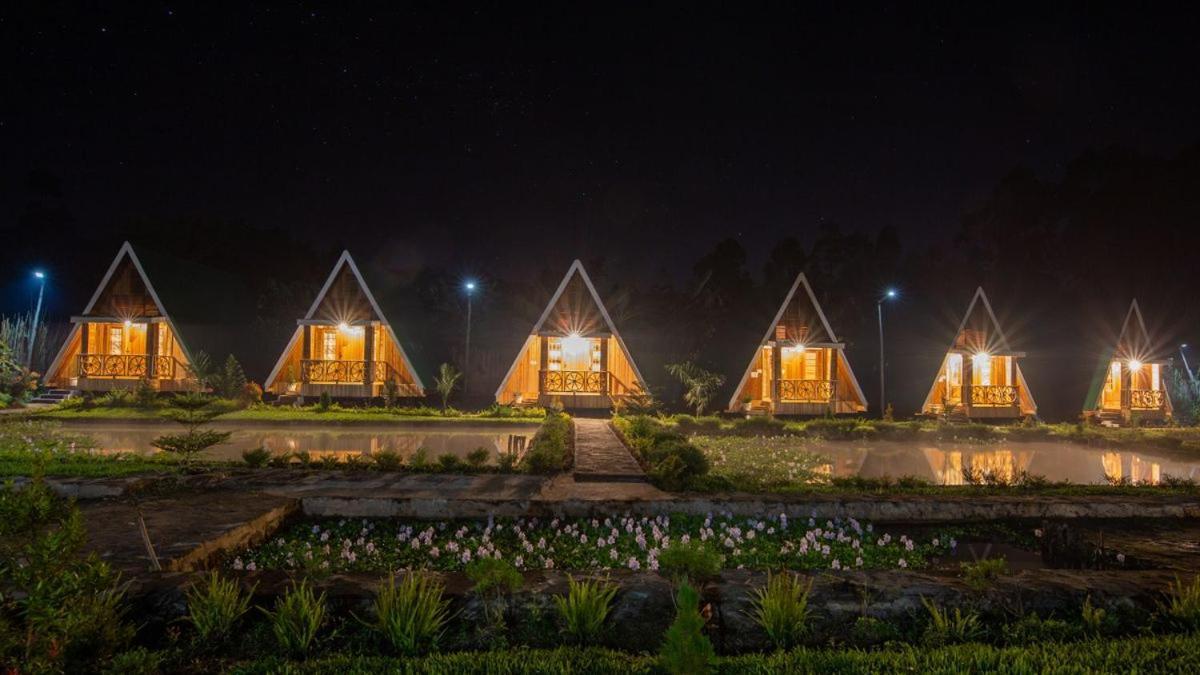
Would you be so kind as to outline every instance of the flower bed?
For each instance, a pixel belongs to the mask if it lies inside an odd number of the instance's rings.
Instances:
[[[728,436],[695,436],[690,439],[709,458],[711,475],[727,480],[739,490],[770,492],[829,482],[828,471],[821,471],[823,465],[828,465],[829,460],[818,453],[806,449],[793,436],[766,436],[750,437]]]
[[[919,542],[903,534],[876,532],[872,526],[851,519],[834,521],[797,520],[781,515],[761,519],[677,516],[652,518],[616,517],[600,519],[511,519],[482,521],[324,520],[299,524],[259,547],[242,553],[228,563],[235,569],[309,570],[322,572],[383,571],[407,568],[458,571],[480,556],[507,559],[520,569],[553,569],[589,570],[621,568],[658,570],[661,552],[673,544],[691,544],[719,551],[727,568],[768,569],[864,569],[924,567],[932,557],[949,553],[956,545],[952,532],[946,531]]]

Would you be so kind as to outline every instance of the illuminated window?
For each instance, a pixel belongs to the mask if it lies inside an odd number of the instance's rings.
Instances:
[[[1113,392],[1118,389],[1121,377],[1121,366],[1119,361],[1114,361],[1111,363],[1109,376],[1106,382],[1106,391]]]
[[[323,334],[323,360],[337,360],[337,334],[333,331],[325,331]]]
[[[1160,364],[1151,364],[1151,389],[1156,391],[1160,389]]]
[[[169,338],[167,326],[164,324],[159,324],[156,341],[157,339],[156,353],[162,355],[169,354]]]
[[[114,327],[109,329],[109,353],[115,355],[123,354],[123,347],[124,337],[123,328],[119,327]]]
[[[972,359],[974,374],[974,378],[980,386],[990,386],[992,383],[992,362],[991,358],[983,354],[977,354]]]
[[[948,356],[946,366],[946,379],[949,385],[956,387],[961,386],[962,382],[962,376],[963,358],[961,354],[953,353]]]

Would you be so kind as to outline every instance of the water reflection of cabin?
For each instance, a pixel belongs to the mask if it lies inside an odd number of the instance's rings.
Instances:
[[[1026,354],[1012,350],[982,288],[978,288],[946,354],[922,409],[922,413],[928,415],[946,415],[970,419],[1014,419],[1036,414],[1036,404],[1026,384],[1018,361]]]
[[[297,328],[265,383],[265,390],[281,396],[314,397],[326,393],[335,398],[369,398],[385,396],[390,382],[399,397],[423,396],[423,385],[395,333],[350,254],[344,251],[306,315],[297,321]]]
[[[1171,361],[1163,356],[1152,341],[1136,298],[1131,304],[1117,339],[1110,352],[1102,358],[1084,406],[1085,417],[1099,420],[1128,423],[1136,417],[1140,420],[1165,420],[1171,418],[1172,408],[1165,377]]]
[[[194,284],[194,279],[183,281],[184,276],[174,263],[166,264],[151,255],[147,261],[157,263],[155,280],[165,282],[160,290],[156,288],[129,242],[124,242],[82,314],[71,317],[72,326],[67,339],[48,368],[45,380],[51,387],[89,391],[133,390],[143,382],[158,391],[184,391],[198,389],[198,384],[189,374],[191,359],[172,315],[168,314],[163,298],[176,301],[171,304],[171,309],[199,303],[180,303],[175,286]],[[165,296],[159,296],[159,290],[168,291]]]
[[[575,260],[522,346],[495,394],[497,403],[509,405],[561,405],[567,408],[603,409],[611,407],[614,401],[644,387],[644,382],[623,341],[580,261]]]
[[[800,273],[760,343],[728,405],[728,411],[788,415],[816,415],[866,412],[866,400],[845,356],[844,344],[838,341],[804,274]]]

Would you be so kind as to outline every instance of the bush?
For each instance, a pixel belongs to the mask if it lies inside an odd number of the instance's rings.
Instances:
[[[801,583],[796,575],[785,572],[777,575],[769,574],[765,587],[757,589],[753,593],[751,615],[759,626],[765,631],[777,649],[787,649],[799,643],[807,631],[807,622],[809,611],[808,604],[812,581]]]
[[[672,624],[667,630],[659,656],[659,661],[662,668],[671,674],[690,675],[708,672],[716,660],[715,651],[710,641],[703,633],[704,619],[700,612],[698,594],[688,583],[682,583],[676,596],[677,614]]]
[[[1200,575],[1195,575],[1190,583],[1186,583],[1177,576],[1175,581],[1170,585],[1167,594],[1167,603],[1159,610],[1169,622],[1185,630],[1194,630],[1200,627]]]
[[[327,412],[332,408],[333,404],[332,396],[326,391],[320,394],[317,406],[316,407],[316,412]]]
[[[230,636],[237,622],[248,610],[253,591],[243,595],[237,581],[224,579],[214,570],[208,575],[205,585],[195,584],[187,591],[186,600],[188,611],[188,620],[194,627],[200,640],[204,642],[219,642]]]
[[[436,649],[449,618],[449,601],[443,599],[443,587],[421,573],[407,573],[398,586],[394,577],[390,577],[387,586],[381,587],[377,593],[374,604],[375,622],[368,625],[385,639],[397,653],[407,656],[413,656]]]
[[[1001,629],[1004,642],[1013,645],[1038,644],[1048,642],[1064,642],[1077,640],[1083,636],[1082,628],[1078,625],[1055,619],[1044,619],[1036,614],[1028,614],[1013,622],[1004,624]]]
[[[166,656],[161,652],[151,651],[139,646],[139,648],[123,652],[115,655],[103,671],[104,675],[157,675],[163,671],[162,666]]]
[[[942,608],[922,597],[922,603],[930,616],[922,637],[926,645],[937,646],[968,642],[978,637],[982,633],[978,614],[974,612],[963,612],[961,608],[956,607],[952,610]]]
[[[268,450],[260,446],[256,448],[244,450],[241,455],[244,463],[253,468],[260,468],[266,466],[271,459],[272,453]]]
[[[308,653],[325,620],[326,604],[326,596],[323,591],[318,597],[307,584],[307,581],[302,581],[299,585],[295,585],[276,601],[273,612],[263,611],[270,619],[272,631],[280,647],[284,652],[302,657]]]
[[[684,543],[673,542],[661,552],[658,559],[660,572],[665,576],[678,581],[699,581],[716,576],[724,566],[724,557],[714,549],[695,542]]]
[[[467,464],[473,469],[482,469],[487,463],[491,456],[490,451],[486,448],[480,447],[469,452],[466,458]]]
[[[822,418],[808,421],[804,425],[804,434],[809,437],[830,440],[848,440],[861,438],[860,421],[852,418]]]
[[[557,412],[547,414],[520,463],[521,468],[526,472],[540,474],[557,472],[569,469],[572,459],[570,455],[571,445],[571,418],[565,414]]]
[[[900,632],[894,624],[869,616],[859,616],[851,628],[850,635],[851,642],[861,647],[869,647],[888,642],[897,640],[901,637]]]
[[[438,456],[436,461],[438,470],[444,473],[454,473],[463,471],[466,465],[455,455],[451,453],[445,453]]]
[[[403,465],[403,458],[399,453],[393,450],[383,450],[373,456],[375,465],[380,471],[398,471],[402,469]]]
[[[524,581],[522,574],[508,561],[496,558],[481,557],[473,560],[465,567],[465,575],[474,583],[474,591],[481,595],[496,593],[510,593],[520,589]]]
[[[239,403],[243,406],[250,406],[262,402],[263,390],[261,386],[255,382],[251,381],[247,381],[241,390],[237,398]]]
[[[150,408],[156,406],[158,403],[157,393],[151,384],[149,378],[142,378],[138,383],[133,396],[133,402],[137,407],[144,408]]]
[[[1000,575],[1008,574],[1008,565],[1006,560],[1002,558],[985,558],[974,562],[966,562],[960,563],[960,568],[963,574],[964,581],[974,590],[981,591],[991,586]]]
[[[583,645],[592,644],[598,636],[611,609],[612,602],[618,589],[616,585],[601,581],[578,581],[568,576],[568,596],[555,596],[554,600],[562,625],[562,631],[572,643]]]
[[[649,475],[656,485],[668,490],[684,490],[696,478],[706,475],[710,467],[708,458],[699,448],[679,438],[671,438],[660,442],[651,447],[645,456],[650,468]]]

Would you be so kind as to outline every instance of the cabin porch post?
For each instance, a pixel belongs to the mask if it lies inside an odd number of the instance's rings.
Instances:
[[[538,379],[537,390],[540,397],[544,392],[543,390],[545,379],[542,372],[547,369],[549,364],[548,344],[548,340],[545,336],[539,335],[535,335],[535,339],[539,341],[539,362],[537,375]]]
[[[375,327],[370,325],[364,326],[364,358],[365,364],[363,378],[363,383],[367,390],[368,396],[373,396],[372,388],[374,379],[374,341]]]
[[[156,359],[157,353],[159,324],[156,322],[150,322],[147,327],[147,344],[146,348],[147,358],[147,369],[148,377],[152,380],[157,379],[157,374]]]
[[[962,371],[961,402],[964,407],[965,413],[968,418],[971,416],[971,408],[973,401],[973,360],[972,356],[963,354],[962,363]],[[948,380],[947,386],[951,385]]]
[[[301,384],[301,393],[304,392],[303,384],[307,384],[308,377],[303,364],[305,360],[311,359],[311,347],[312,335],[311,337],[312,326],[305,325],[301,326],[302,336],[302,349],[301,356],[300,371],[297,375]]]
[[[1132,373],[1127,364],[1121,364],[1121,414],[1124,421],[1129,422],[1132,417],[1132,392],[1131,390],[1133,382]]]
[[[609,350],[608,343],[611,338],[606,337],[600,339],[600,366],[603,379],[601,390],[601,395],[608,395],[611,390],[611,381],[608,372],[608,358]]]
[[[782,375],[782,350],[779,341],[775,340],[772,344],[772,398],[773,408],[776,412],[780,407],[780,379]]]
[[[829,378],[831,382],[831,391],[829,404],[830,414],[837,414],[838,390],[838,365],[840,350],[831,348],[829,351],[830,356],[829,369]]]

